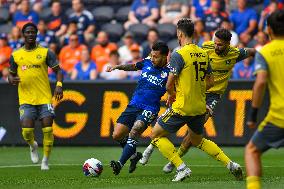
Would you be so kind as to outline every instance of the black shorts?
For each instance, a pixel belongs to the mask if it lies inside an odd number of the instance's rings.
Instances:
[[[170,108],[168,108],[166,112],[163,115],[158,118],[158,122],[161,127],[167,131],[171,133],[176,133],[180,128],[186,124],[187,124],[192,131],[197,134],[202,134],[203,132],[205,118],[205,114],[201,115],[193,116],[183,116],[176,113]]]
[[[216,93],[206,93],[206,107],[210,114],[211,117],[213,113],[215,108],[216,108],[217,103],[220,101],[221,97],[221,95]]]
[[[262,130],[257,130],[252,137],[252,142],[257,148],[259,150],[262,152],[264,152],[269,149],[272,148],[279,148],[279,147],[284,145],[284,128],[282,128],[278,127],[273,124],[268,122],[263,128]]]
[[[125,125],[131,130],[135,122],[135,121],[139,120],[143,121],[146,128],[147,128],[148,124],[149,126],[157,116],[157,113],[154,113],[148,110],[144,110],[136,107],[134,106],[128,105],[125,110],[120,116],[117,121],[117,123],[119,123]]]

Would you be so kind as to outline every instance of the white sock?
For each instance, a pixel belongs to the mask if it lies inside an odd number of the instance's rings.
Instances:
[[[230,161],[227,165],[227,167],[226,165],[227,169],[231,170],[230,169],[230,164],[234,162]]]
[[[154,150],[154,146],[155,145],[152,144],[148,145],[148,146],[145,150],[145,152],[152,152]]]
[[[185,168],[186,167],[185,163],[182,163],[181,165],[177,167],[178,172],[179,171]]]
[[[48,162],[48,160],[49,158],[45,156],[43,156],[42,162]]]

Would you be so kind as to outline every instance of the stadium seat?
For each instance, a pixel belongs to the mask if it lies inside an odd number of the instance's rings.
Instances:
[[[167,44],[169,48],[171,51],[178,47],[179,47],[178,41],[175,39],[171,39],[173,40],[170,40]]]
[[[144,24],[133,24],[135,25],[131,25],[129,28],[129,31],[133,33],[135,37],[136,42],[141,44],[144,40],[145,42],[149,29],[150,29],[149,26],[148,26]]]
[[[13,27],[13,25],[11,24],[2,24],[4,25],[0,25],[0,33],[10,33]]]
[[[158,24],[157,27],[157,29],[159,33],[160,39],[166,42],[167,42],[176,37],[176,26],[172,24]]]
[[[40,19],[44,20],[45,22],[47,20],[50,15],[51,17],[52,12],[51,14],[51,9],[49,8],[44,8],[42,12],[40,13],[42,14],[39,14]]]
[[[115,24],[109,23],[105,23],[107,24],[102,25],[101,30],[102,30],[108,33],[110,41],[113,42],[118,42],[123,34],[124,30],[122,25],[118,23],[113,23]]]
[[[71,7],[63,10],[65,10],[64,13],[65,11],[65,15],[68,19],[69,17],[73,12],[73,9]]]
[[[119,8],[115,15],[116,20],[121,23],[123,23],[127,21],[128,19],[128,14],[130,10],[130,6],[125,6],[120,8]]]
[[[95,21],[106,22],[108,22],[112,20],[114,16],[114,11],[112,7],[108,6],[100,6],[102,7],[98,7],[93,10],[92,13],[94,15]]]
[[[0,24],[6,23],[8,21],[9,17],[9,10],[3,7],[0,7]]]

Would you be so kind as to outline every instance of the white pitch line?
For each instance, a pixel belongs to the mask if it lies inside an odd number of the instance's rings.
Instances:
[[[9,168],[16,168],[33,167],[37,167],[41,165],[39,164],[27,164],[23,165],[2,165],[1,164],[0,169]],[[225,166],[217,165],[211,165],[205,164],[199,165],[193,164],[195,165],[189,165],[189,167],[205,167],[218,168],[222,168]],[[79,166],[83,164],[81,164],[48,164],[51,166]],[[162,167],[165,165],[163,164],[149,164],[144,166],[146,167]],[[269,168],[275,168],[277,167],[284,168],[284,166],[277,166],[279,165],[271,166],[267,165],[262,167]],[[142,167],[145,167],[142,165],[138,164]],[[107,165],[107,162],[106,164],[103,165]]]

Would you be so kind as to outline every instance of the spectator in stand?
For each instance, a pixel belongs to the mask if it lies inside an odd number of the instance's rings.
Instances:
[[[250,40],[257,28],[257,14],[253,9],[249,8],[246,7],[246,0],[238,0],[238,10],[233,11],[230,18],[231,22],[233,23],[234,29],[239,36],[242,43],[247,44]]]
[[[48,26],[47,24],[47,26],[48,30],[54,32],[54,35],[59,38],[65,34],[67,30],[67,19],[61,9],[61,5],[59,1],[53,1],[51,7],[51,14],[47,19]]]
[[[268,42],[268,38],[267,34],[261,31],[259,31],[256,35],[255,37],[256,43],[254,47],[257,51],[261,51],[259,50]]]
[[[205,12],[206,11],[210,8],[211,2],[211,0],[193,0],[192,3],[192,4],[190,12],[190,18],[194,21],[196,21],[198,19],[203,19]]]
[[[6,66],[4,69],[3,67],[1,80],[4,81],[8,82],[9,70],[8,66],[7,68]]]
[[[31,5],[32,3],[33,10],[39,14],[44,10],[42,9],[49,7],[50,1],[52,0],[30,0]]]
[[[277,9],[278,11],[278,5],[276,0],[272,1],[268,4],[270,5],[264,9],[261,13],[261,14],[258,26],[258,30],[261,31],[265,31],[266,27],[266,21],[269,15],[276,11]]]
[[[114,43],[109,42],[108,34],[106,32],[102,31],[100,31],[97,36],[97,40],[96,38],[97,44],[92,49],[91,55],[91,59],[95,62],[96,62],[98,72],[101,72],[104,65],[108,63],[109,62],[110,54],[111,51],[117,50],[117,45]]]
[[[122,70],[115,70],[111,72],[106,72],[108,66],[112,66],[112,67],[120,64],[119,57],[119,53],[115,50],[113,51],[111,51],[109,57],[109,63],[105,64],[102,69],[103,70],[100,74],[100,76],[102,79],[109,80],[115,80],[126,79],[127,77],[127,72],[126,72]]]
[[[37,39],[36,39],[39,44],[44,47],[48,47],[51,43],[55,43],[56,42],[55,35],[54,37],[53,32],[48,32],[47,30],[47,26],[45,22],[43,21],[45,20],[40,20],[38,26],[37,25],[38,29]]]
[[[82,51],[81,57],[81,61],[78,62],[75,66],[75,67],[72,72],[71,76],[71,80],[95,80],[97,77],[96,64],[91,60],[90,59],[90,54],[87,48]]]
[[[79,43],[83,44],[85,42],[84,38],[84,34],[83,36],[82,32],[78,31],[77,26],[77,22],[75,21],[70,21],[70,23],[68,25],[67,31],[63,37],[61,39],[61,44],[65,45],[69,44],[69,39],[72,34],[76,34],[78,36],[79,42]]]
[[[2,76],[2,72],[4,68],[9,67],[9,60],[12,52],[12,48],[8,45],[8,39],[6,34],[2,33],[0,36],[0,73]]]
[[[210,34],[204,31],[204,24],[202,20],[197,20],[194,22],[195,28],[195,30],[194,39],[193,39],[195,44],[197,44],[200,48],[204,42],[209,40],[207,39],[212,37],[210,35]]]
[[[152,48],[152,46],[155,42],[159,40],[159,34],[157,30],[153,28],[149,30],[147,37],[147,41],[145,41],[142,45],[142,58],[145,58],[149,56]]]
[[[14,50],[15,50],[21,47],[24,43],[23,39],[22,38],[22,34],[19,28],[20,27],[14,26],[11,31],[9,43],[9,46]]]
[[[227,13],[220,11],[220,4],[219,0],[212,0],[211,3],[211,7],[206,12],[205,10],[205,14],[203,18],[203,21],[205,25],[205,31],[211,33],[212,35],[214,31],[219,28],[222,22],[223,21],[228,17]]]
[[[155,26],[156,24],[156,20],[158,19],[159,15],[159,8],[158,4],[156,0],[134,0],[131,6],[131,9],[128,15],[128,20],[124,25],[125,29],[128,29],[130,25],[141,23],[145,24],[151,27]]]
[[[267,8],[270,4],[270,3],[275,1],[277,4],[279,10],[283,9],[284,5],[283,7],[284,3],[284,0],[264,0],[263,3],[264,8]]]
[[[161,18],[160,17],[159,23],[163,24],[164,23],[168,23],[177,24],[178,20],[184,17],[188,17],[189,11],[189,7],[188,0],[164,0],[164,1],[161,6],[160,14]]]
[[[30,9],[30,4],[28,0],[22,0],[21,5],[21,9],[17,11],[16,12],[13,16],[13,25],[15,26],[19,26],[17,27],[22,28],[23,25],[29,22],[32,22],[37,25],[39,21],[39,17],[37,13],[31,10]]]
[[[221,28],[226,28],[224,29],[230,30],[230,31],[232,35],[230,45],[234,47],[236,47],[238,45],[239,41],[239,40],[238,36],[236,32],[232,30],[232,25],[229,19],[224,19],[222,23],[221,24]],[[213,36],[215,36],[214,34]]]
[[[123,35],[123,39],[124,45],[120,47],[119,47],[118,51],[120,56],[120,61],[122,62],[126,62],[131,61],[133,57],[132,58],[130,47],[135,43],[133,38],[133,34],[130,32],[126,32],[124,36]]]
[[[69,22],[73,22],[74,20],[77,24],[78,32],[79,35],[83,34],[86,41],[87,42],[89,42],[94,39],[95,23],[93,15],[88,10],[84,9],[84,6],[82,1],[80,0],[72,0],[72,8],[74,12],[69,16]]]
[[[138,62],[142,61],[140,50],[140,49],[139,45],[135,44],[133,44],[130,48],[131,52],[132,60],[125,63],[126,64],[134,64]],[[127,72],[128,79],[132,80],[136,80],[139,79],[139,78],[141,74],[141,70],[137,70],[139,71]]]
[[[232,79],[246,79],[244,80],[254,79],[254,74],[253,76],[254,70],[254,64],[252,56],[247,58],[239,62],[234,66],[233,71]]]
[[[59,55],[59,60],[61,68],[69,74],[71,74],[72,71],[75,65],[81,58],[82,51],[88,48],[84,45],[79,43],[78,35],[74,34],[73,33],[70,37],[69,44],[63,47],[60,52]]]

